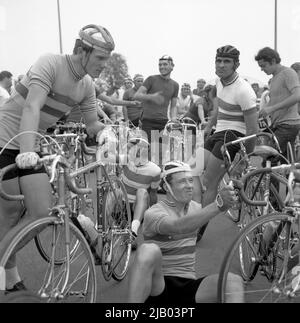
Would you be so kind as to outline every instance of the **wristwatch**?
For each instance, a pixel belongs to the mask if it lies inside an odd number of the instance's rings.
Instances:
[[[215,200],[217,206],[220,211],[223,212],[227,210],[227,208],[228,207],[224,206],[224,202],[221,195],[218,193]]]

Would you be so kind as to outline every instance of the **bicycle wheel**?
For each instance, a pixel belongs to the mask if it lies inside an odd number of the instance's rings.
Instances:
[[[125,277],[128,270],[131,252],[131,212],[124,184],[117,178],[112,179],[112,186],[108,186],[103,199],[103,227],[107,233],[109,230],[109,238],[104,242],[106,261],[104,261],[104,270],[106,270],[106,276],[109,277],[108,273],[108,269],[114,279],[118,281],[122,280]]]
[[[96,273],[94,264],[94,260],[88,245],[84,237],[78,229],[71,222],[69,225],[69,231],[70,241],[78,241],[77,246],[73,253],[68,255],[66,239],[65,223],[56,217],[48,217],[46,218],[34,221],[15,228],[2,240],[0,254],[0,267],[4,268],[12,255],[16,254],[18,262],[18,270],[28,290],[33,294],[41,298],[46,302],[57,302],[68,303],[85,302],[90,303],[95,302],[97,289],[96,280]],[[52,242],[48,244],[51,248],[48,254],[51,255],[51,260],[47,263],[41,258],[36,248],[33,248],[33,238],[37,233],[44,234],[44,230],[47,230],[47,235]],[[55,259],[67,259],[60,265],[55,265]]]
[[[268,205],[266,213],[281,212],[283,207],[283,204],[279,194],[273,183],[270,183],[268,189],[268,195],[266,195],[267,189],[266,185],[266,181],[264,177],[260,180],[259,176],[253,176],[246,182],[244,190],[246,195],[250,200],[257,201],[262,201],[267,199]],[[264,206],[252,206],[242,202],[241,209],[239,226],[241,229],[248,225],[252,221],[258,217],[262,216],[264,213]]]
[[[45,261],[49,263],[52,259],[51,257],[52,257],[51,253],[52,249],[51,242],[52,244],[52,236],[53,232],[51,227],[48,227],[34,237],[35,244],[40,254]],[[54,265],[62,265],[66,260],[65,254],[64,252],[60,253],[57,250],[56,257],[54,260]],[[75,237],[76,236],[72,236],[72,240],[70,242],[70,255],[72,256],[74,252],[76,252],[79,242]],[[64,241],[59,237],[65,233],[63,232],[57,232],[56,243],[62,243],[63,245],[59,247],[63,249]],[[56,229],[59,230],[64,230],[66,229],[62,226],[61,226]]]
[[[220,302],[228,302],[233,295],[234,291],[230,291],[230,285],[227,284],[229,273],[234,273],[242,276],[239,264],[239,256],[241,245],[247,245],[248,257],[250,266],[256,265],[259,273],[253,278],[251,282],[245,283],[244,289],[245,302],[281,302],[300,301],[300,293],[294,298],[289,297],[287,292],[291,286],[291,280],[287,278],[287,270],[290,259],[290,252],[292,247],[291,230],[291,222],[293,218],[286,214],[278,213],[263,216],[254,220],[246,227],[241,231],[239,235],[232,244],[224,258],[219,275],[218,290],[218,297]],[[246,253],[243,253],[245,258],[243,263],[246,263]]]

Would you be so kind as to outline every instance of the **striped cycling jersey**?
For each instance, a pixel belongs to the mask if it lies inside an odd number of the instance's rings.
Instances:
[[[136,193],[139,188],[149,189],[148,188],[156,189],[159,187],[161,170],[159,166],[149,160],[145,165],[135,166],[133,162],[129,162],[123,167],[122,178],[123,182],[125,186],[129,201],[129,202],[134,203],[136,199]]]
[[[52,126],[62,117],[73,109],[79,107],[84,117],[91,118],[91,114],[95,115],[95,120],[97,120],[96,103],[95,91],[91,77],[87,75],[80,75],[76,70],[69,55],[58,55],[48,54],[40,57],[36,63],[32,66],[24,78],[16,86],[14,92],[8,100],[0,109],[0,147],[2,147],[13,137],[19,133],[23,109],[30,87],[36,85],[44,89],[48,94],[45,105],[40,109],[40,121],[38,131],[43,133],[47,128]],[[19,144],[18,139],[10,143],[7,149],[19,149]]]
[[[216,83],[218,104],[218,114],[217,119],[216,132],[219,132],[229,130],[234,130],[246,135],[246,127],[244,119],[244,111],[246,111],[256,107],[256,96],[254,91],[250,84],[238,75],[230,84],[223,85],[219,78]]]
[[[166,235],[160,233],[160,224],[165,217],[172,217],[176,219],[183,217],[188,217],[191,211],[195,214],[197,209],[201,210],[201,205],[194,201],[191,201],[183,211],[179,215],[175,204],[166,200],[162,200],[146,211],[144,216],[143,231],[144,239],[145,243],[154,243],[158,245],[162,253],[162,265],[163,275],[180,277],[192,279],[196,279],[195,266],[197,228],[193,231],[187,234]]]

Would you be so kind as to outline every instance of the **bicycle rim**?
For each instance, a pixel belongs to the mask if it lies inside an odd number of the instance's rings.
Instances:
[[[97,289],[96,280],[96,275],[93,256],[85,239],[79,230],[70,222],[70,241],[74,240],[78,241],[76,248],[70,256],[69,261],[65,261],[60,265],[55,265],[55,260],[59,257],[67,259],[67,250],[65,240],[64,223],[55,217],[49,217],[35,221],[24,227],[12,238],[5,241],[5,248],[0,251],[0,267],[4,267],[11,256],[15,254],[20,245],[23,241],[27,241],[30,235],[31,241],[27,243],[24,247],[17,252],[18,266],[18,270],[28,290],[39,297],[45,302],[78,303],[90,303],[95,302]],[[33,248],[33,238],[39,231],[42,235],[44,230],[47,230],[47,234],[51,240],[51,253],[51,260],[47,263],[41,258],[36,248]],[[63,252],[66,255],[62,257]],[[50,236],[49,232],[53,233]]]
[[[242,244],[249,244],[248,250],[252,250],[251,258],[251,262],[257,262],[260,269],[252,281],[244,284],[244,300],[246,303],[295,302],[300,302],[300,293],[292,298],[287,295],[287,291],[291,288],[291,279],[288,272],[289,263],[291,260],[289,256],[292,246],[290,237],[291,217],[286,214],[279,213],[263,216],[253,221],[245,228],[241,231],[239,235],[232,244],[224,258],[220,272],[218,286],[218,300],[225,303],[231,301],[234,296],[235,291],[230,289],[230,285],[227,283],[230,273],[242,276],[239,264],[239,252]],[[255,238],[255,244],[252,242]],[[268,274],[272,271],[272,275]]]
[[[131,220],[131,213],[126,191],[123,183],[116,177],[113,181],[113,188],[109,186],[104,197],[104,218],[106,222],[105,225],[106,230],[110,230],[111,248],[110,268],[112,276],[115,280],[120,281],[125,277],[128,270],[131,252],[131,242],[130,238]]]

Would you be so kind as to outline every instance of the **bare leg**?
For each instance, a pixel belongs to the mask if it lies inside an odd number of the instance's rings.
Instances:
[[[207,277],[203,280],[198,289],[196,295],[196,303],[217,303],[217,290],[219,275],[215,274]],[[227,283],[227,291],[229,296],[228,303],[244,303],[244,290],[243,281],[241,277],[237,275],[229,273]]]
[[[144,215],[144,213],[149,206],[149,195],[146,189],[138,189],[136,193],[136,200],[134,210],[134,214],[132,224],[132,229],[136,234],[137,235],[139,227],[143,219]]]
[[[210,154],[206,170],[205,171],[203,178],[203,183],[206,189],[203,196],[203,200],[202,203],[203,207],[204,207],[212,203],[215,199],[217,194],[218,186],[220,182],[226,171],[225,170],[224,166],[223,161],[217,158],[212,154]]]
[[[128,303],[140,303],[144,302],[150,295],[155,296],[159,295],[163,292],[165,285],[163,276],[162,271],[162,257],[161,252],[158,246],[154,244],[142,244],[137,251],[136,257],[130,272],[129,281],[129,292]]]

